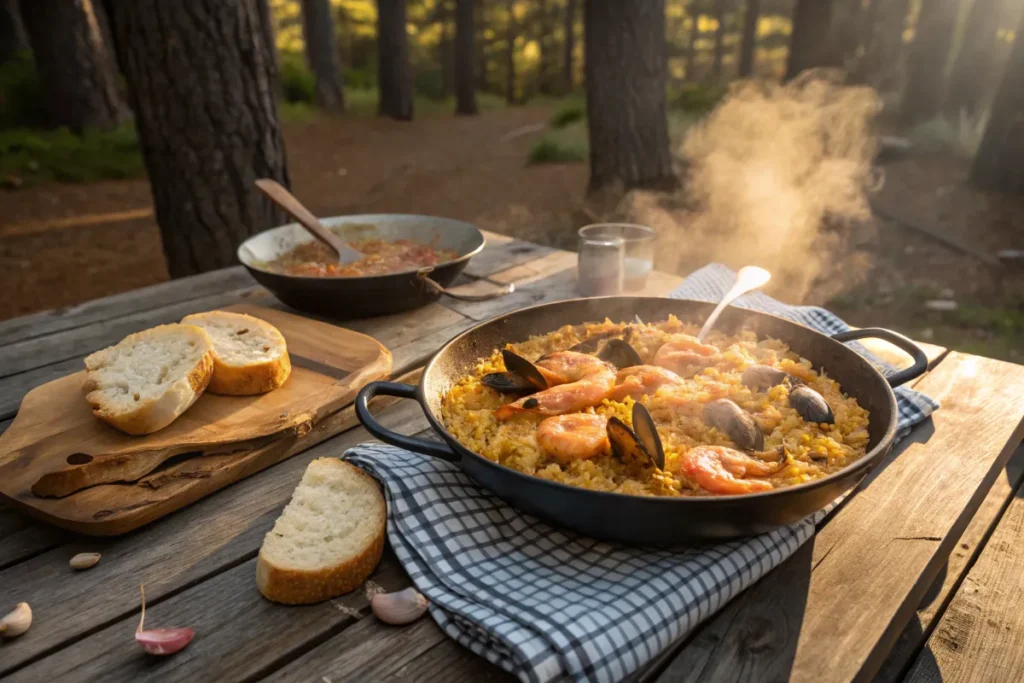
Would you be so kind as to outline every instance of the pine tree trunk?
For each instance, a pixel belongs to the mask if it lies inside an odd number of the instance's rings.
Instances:
[[[971,172],[971,181],[982,189],[998,191],[1019,195],[1024,194],[1024,14],[1022,16],[1004,75],[991,109],[991,115]]]
[[[315,78],[315,94],[316,104],[321,108],[329,111],[342,112],[345,108],[342,70],[330,4],[329,0],[302,0],[303,33],[307,60]]]
[[[275,27],[274,18],[271,10],[269,6],[269,0],[256,0],[259,13],[261,28],[264,34],[264,40],[270,49],[274,72],[279,74],[279,57],[277,47],[277,33]],[[276,92],[280,93],[280,82],[278,81],[275,86],[277,88]],[[114,0],[107,0],[108,3]]]
[[[940,112],[944,96],[943,92],[945,68],[953,38],[960,0],[932,0],[921,3],[914,40],[910,48],[907,69],[907,82],[902,101],[901,116],[904,123],[910,125],[930,119]]]
[[[695,81],[696,63],[696,43],[699,38],[700,33],[699,28],[700,13],[692,7],[689,11],[691,18],[691,24],[686,51],[685,72],[685,80],[690,81]]]
[[[474,72],[474,63],[475,49],[474,0],[456,0],[455,57],[456,114],[467,115],[474,115],[478,113],[475,95]]]
[[[489,92],[491,88],[488,54],[488,49],[489,42],[486,36],[486,30],[488,26],[486,11],[488,3],[484,0],[477,0],[471,3],[476,9],[474,21],[476,60],[476,69],[477,87],[480,91]]]
[[[409,59],[409,52],[406,21],[406,0],[378,0],[378,46],[379,114],[399,120],[413,120],[413,109],[412,80]]]
[[[792,79],[805,70],[832,64],[830,44],[831,32],[832,0],[797,0],[793,11],[791,39],[785,79]]]
[[[749,78],[753,73],[757,40],[757,28],[760,15],[760,0],[746,0],[743,29],[739,61],[738,74],[740,78]]]
[[[0,0],[0,65],[15,56],[18,52],[28,47],[28,43],[21,20],[17,0]]]
[[[566,0],[563,22],[564,41],[563,46],[563,88],[566,93],[571,92],[575,86],[575,62],[574,58],[575,44],[575,32],[577,12],[577,5],[576,0]]]
[[[716,0],[714,9],[715,13],[716,25],[714,40],[712,69],[711,74],[711,79],[713,83],[720,83],[722,79],[722,72],[724,52],[725,23],[726,15],[726,0]]]
[[[46,105],[48,126],[66,126],[77,132],[89,127],[108,129],[123,121],[128,113],[118,91],[114,58],[103,36],[99,17],[103,10],[99,3],[92,0],[21,0],[21,14],[30,42]]]
[[[852,80],[857,83],[871,84],[881,91],[894,91],[902,89],[904,62],[903,37],[910,0],[872,0],[866,19],[864,43],[866,47],[863,55],[853,70]]]
[[[507,0],[506,5],[507,22],[506,43],[506,86],[505,90],[506,102],[511,105],[516,103],[516,82],[515,59],[516,23],[514,12],[515,0]]]
[[[152,188],[155,210],[170,274],[179,277],[233,265],[237,246],[250,235],[284,222],[283,214],[253,186],[254,180],[268,176],[288,185],[283,142],[279,128],[275,95],[276,72],[256,0],[190,0],[186,3],[169,3],[162,0],[118,0],[112,3],[111,24]]]
[[[951,77],[946,109],[957,115],[962,109],[973,115],[981,104],[981,100],[989,75],[992,71],[997,42],[996,32],[999,28],[1002,0],[974,0],[967,17],[959,52],[954,62]]]
[[[548,95],[554,95],[557,90],[552,81],[552,63],[557,64],[559,58],[555,55],[554,30],[552,23],[553,16],[549,4],[549,0],[539,0],[536,9],[538,19],[535,26],[537,30],[537,40],[540,50],[537,79],[539,92]]]
[[[445,98],[450,97],[454,91],[455,71],[454,58],[454,44],[451,26],[451,11],[447,0],[440,0],[437,13],[441,28],[441,36],[438,47],[438,60],[441,66],[442,88],[442,93]]]
[[[586,91],[591,172],[589,188],[592,192],[619,185],[627,189],[638,187],[671,187],[677,183],[672,167],[667,126],[666,96],[667,48],[665,40],[665,0],[646,0],[642,2],[622,2],[618,0],[585,0],[584,9]]]

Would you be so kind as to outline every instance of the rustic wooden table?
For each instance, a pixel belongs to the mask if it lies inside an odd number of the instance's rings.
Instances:
[[[928,346],[933,368],[915,385],[944,404],[932,420],[917,428],[794,556],[635,677],[651,681],[758,680],[836,681],[877,677],[882,681],[1024,680],[1024,495],[1021,457],[1013,457],[1024,432],[1024,367]],[[0,644],[0,678],[6,681],[75,680],[297,680],[484,680],[510,677],[443,636],[430,618],[404,628],[387,627],[369,616],[364,590],[310,607],[281,607],[262,599],[253,582],[258,548],[311,458],[338,454],[370,437],[353,423],[348,431],[129,535],[111,539],[82,538],[42,524],[11,510],[0,509],[0,612],[23,600],[34,608],[34,626],[25,636]],[[83,356],[136,330],[241,300],[267,297],[239,267],[109,297],[71,308],[0,322],[0,429],[6,428],[28,389],[80,368]],[[496,314],[575,295],[575,255],[491,234],[489,247],[468,267],[465,288],[484,290],[494,282],[516,281],[518,292],[484,304],[445,300],[410,313],[347,324],[377,338],[394,352],[394,375],[412,377],[429,356],[454,334]],[[141,582],[146,584],[149,626],[193,626],[198,635],[185,651],[166,659],[146,658],[133,643]],[[384,424],[406,433],[424,432],[428,425],[415,402],[389,403],[380,414]],[[387,553],[371,580],[392,591],[409,583],[393,556]],[[90,571],[73,574],[67,560],[81,551],[100,551],[104,559]],[[664,294],[679,284],[679,277],[654,273],[645,293]]]

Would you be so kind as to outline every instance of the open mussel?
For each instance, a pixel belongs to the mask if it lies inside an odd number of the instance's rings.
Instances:
[[[703,416],[706,423],[724,433],[741,449],[747,451],[762,451],[764,447],[764,437],[759,425],[753,416],[743,410],[735,403],[728,399],[720,399],[707,403],[704,407]]]
[[[600,359],[612,364],[615,368],[620,369],[642,365],[643,361],[637,351],[628,343],[621,339],[610,339],[597,355]]]
[[[490,373],[481,378],[482,384],[503,393],[525,395],[549,388],[549,383],[542,372],[533,363],[509,350],[505,349],[501,351],[506,370],[505,372]]]
[[[607,432],[613,452],[622,462],[643,464],[650,463],[661,470],[665,468],[665,456],[663,446],[652,416],[642,403],[634,403],[632,415],[632,429],[617,417],[609,418]]]
[[[835,424],[835,418],[832,410],[821,394],[807,386],[801,385],[792,388],[789,393],[789,403],[805,421],[812,423],[818,423]]]

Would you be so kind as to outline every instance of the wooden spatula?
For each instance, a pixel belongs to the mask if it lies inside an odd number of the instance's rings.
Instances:
[[[351,247],[342,239],[323,225],[301,202],[284,187],[275,180],[265,178],[255,180],[256,186],[278,205],[294,218],[316,238],[328,246],[338,254],[338,262],[343,265],[357,261],[363,258],[364,254]]]

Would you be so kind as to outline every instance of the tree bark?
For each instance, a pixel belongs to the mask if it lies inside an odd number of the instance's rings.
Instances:
[[[690,81],[695,80],[696,60],[696,43],[700,36],[699,26],[700,12],[695,8],[690,8],[689,12],[691,16],[691,24],[686,51],[685,72],[685,80]]]
[[[947,101],[947,109],[956,114],[963,110],[972,115],[978,110],[988,78],[992,71],[996,50],[997,41],[996,34],[999,27],[1000,11],[1003,0],[974,0],[968,13],[959,52],[953,64]]]
[[[983,189],[1018,194],[1024,193],[1024,15],[1022,15],[1004,75],[991,109],[991,116],[972,168],[971,179],[974,184]]]
[[[619,0],[586,0],[584,7],[586,93],[591,173],[589,191],[618,186],[628,189],[638,187],[670,187],[676,185],[669,148],[666,102],[667,48],[665,40],[665,0],[647,0],[643,2],[623,2]]]
[[[283,214],[252,185],[256,179],[266,177],[288,184],[283,140],[280,133],[275,97],[276,70],[260,19],[259,0],[191,0],[186,3],[168,3],[162,0],[113,0],[111,23],[150,181],[158,224],[171,277],[179,277],[233,265],[237,246],[250,235],[284,222]]]
[[[853,70],[852,82],[870,84],[882,91],[893,91],[902,89],[904,62],[903,37],[910,0],[872,0],[866,19],[864,43],[866,47],[863,55]]]
[[[0,0],[0,65],[13,57],[20,51],[28,48],[28,40],[21,21],[17,0]]]
[[[515,59],[516,23],[514,11],[515,5],[515,0],[506,0],[506,7],[507,21],[506,44],[506,102],[511,105],[516,103],[516,82]]]
[[[456,114],[465,115],[474,115],[478,113],[475,95],[474,72],[474,59],[475,51],[474,0],[456,0],[455,57]]]
[[[716,25],[714,40],[712,69],[711,74],[711,81],[717,84],[721,82],[723,65],[726,9],[726,0],[716,0],[714,8],[715,13]]]
[[[413,120],[413,109],[412,80],[409,59],[406,12],[406,0],[378,0],[378,46],[379,114],[399,120]]]
[[[279,56],[277,49],[277,34],[275,26],[273,14],[269,6],[269,0],[256,0],[259,13],[261,28],[264,34],[264,40],[269,47],[273,64],[273,68],[275,75],[280,72]],[[280,82],[278,81],[275,86],[280,95]],[[109,3],[117,0],[105,0]]]
[[[563,46],[563,86],[566,93],[571,92],[575,86],[575,62],[574,58],[575,44],[575,32],[577,12],[577,5],[576,0],[566,0],[563,24],[564,41]]]
[[[125,119],[127,112],[118,90],[114,59],[104,38],[99,17],[104,8],[92,0],[21,0],[21,14],[31,45],[37,73],[42,87],[47,114],[47,124],[54,127],[66,126],[77,132],[89,127],[110,129]]]
[[[797,0],[793,11],[791,39],[785,77],[787,81],[805,70],[832,64],[830,49],[830,35],[832,11],[831,0]]]
[[[491,89],[488,55],[488,49],[489,42],[486,37],[486,30],[488,25],[486,13],[488,3],[484,0],[477,0],[472,3],[476,10],[474,20],[476,63],[476,72],[477,88],[487,93]]]
[[[307,60],[315,78],[315,99],[318,106],[328,111],[343,112],[345,107],[343,80],[338,47],[330,4],[329,0],[302,0],[303,33]]]
[[[749,78],[753,72],[757,39],[757,28],[760,15],[760,0],[746,0],[744,15],[744,20],[738,71],[739,78]]]
[[[902,101],[901,115],[904,123],[910,125],[930,119],[939,113],[944,97],[943,91],[945,68],[953,38],[959,5],[959,0],[932,0],[921,3],[914,40],[911,46],[907,66],[907,82]]]
[[[438,60],[441,66],[442,86],[442,94],[446,98],[452,95],[454,91],[455,73],[454,41],[452,36],[451,23],[452,18],[449,3],[445,0],[440,0],[437,9],[437,15],[441,28],[441,35],[438,47]]]

